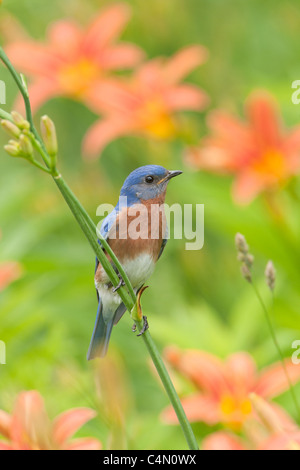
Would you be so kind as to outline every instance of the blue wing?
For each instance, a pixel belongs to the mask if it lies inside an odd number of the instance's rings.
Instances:
[[[107,217],[103,220],[100,231],[100,235],[106,240],[108,237],[109,232],[111,228],[115,222],[118,212],[118,206],[116,206],[111,213],[107,215]],[[96,256],[95,269],[95,275],[97,270],[99,264],[99,260]],[[98,292],[96,289],[98,302],[99,302],[99,297]],[[102,247],[101,242],[98,238],[98,242],[101,247]]]
[[[167,243],[167,239],[163,239],[160,251],[157,259],[159,259],[162,254]]]
[[[166,226],[165,237],[162,242],[161,248],[157,259],[159,259],[162,254],[167,243],[167,241],[169,237],[169,230],[167,224]]]
[[[110,338],[113,325],[118,322],[126,310],[126,308],[123,303],[119,305],[115,312],[111,311],[108,315],[107,311],[103,312],[103,306],[97,290],[96,288],[98,304],[98,309],[94,328],[87,356],[88,360],[98,357],[102,357],[106,354]],[[103,220],[100,231],[100,234],[104,239],[108,238],[109,231],[115,222],[118,211],[117,207]],[[98,259],[96,256],[95,273],[96,273],[99,263]],[[105,321],[104,317],[110,317],[109,321]],[[97,240],[102,249],[101,240]]]

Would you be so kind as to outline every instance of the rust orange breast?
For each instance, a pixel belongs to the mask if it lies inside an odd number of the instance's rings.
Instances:
[[[130,207],[123,208],[117,217],[114,225],[111,229],[107,240],[110,246],[122,264],[128,260],[130,260],[143,253],[149,254],[155,263],[161,250],[162,243],[166,233],[166,219],[163,205],[165,194],[157,198],[143,201]],[[101,265],[99,264],[95,277],[96,282],[103,282],[106,277]]]

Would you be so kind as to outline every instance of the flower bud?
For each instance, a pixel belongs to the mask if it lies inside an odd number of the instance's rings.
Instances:
[[[21,132],[21,130],[12,122],[8,120],[2,120],[1,123],[1,125],[5,132],[6,132],[11,136],[17,138],[20,136]]]
[[[239,261],[246,264],[249,268],[251,268],[253,264],[254,260],[254,256],[248,253],[247,254],[239,252],[237,257],[238,261]]]
[[[19,113],[16,111],[12,111],[11,114],[14,122],[18,128],[22,130],[26,129],[28,130],[30,129],[30,125],[28,121]]]
[[[241,269],[242,276],[246,279],[245,280],[249,282],[250,284],[252,281],[252,277],[251,272],[249,268],[246,264],[242,264]]]
[[[57,154],[58,150],[56,131],[55,126],[52,120],[46,115],[44,115],[41,119],[41,123],[40,125],[42,137],[47,151],[49,155],[49,156],[53,158],[53,162],[55,163],[55,158]]]
[[[139,291],[137,295],[137,301],[133,308],[131,312],[131,318],[135,321],[141,321],[143,317],[142,309],[141,304],[141,297],[142,293],[150,286],[143,286]]]
[[[275,287],[276,275],[276,271],[274,267],[272,260],[268,261],[265,271],[265,274],[266,282],[271,291],[273,291]]]
[[[10,156],[15,157],[19,157],[20,155],[20,147],[18,143],[16,141],[15,144],[13,144],[11,143],[4,146],[4,149]],[[11,140],[10,142],[12,142]]]
[[[26,135],[22,134],[21,133],[19,140],[20,144],[20,148],[23,155],[27,157],[32,157],[33,153],[33,148],[30,140]]]
[[[249,248],[244,236],[242,234],[238,233],[237,233],[235,237],[235,244],[238,252],[247,253],[248,253],[249,249]]]
[[[247,281],[251,283],[252,281],[251,269],[254,261],[254,257],[253,255],[249,253],[249,247],[244,236],[239,233],[237,233],[235,237],[235,243],[237,251],[238,252],[237,259],[242,263],[241,268],[241,272],[243,276]]]

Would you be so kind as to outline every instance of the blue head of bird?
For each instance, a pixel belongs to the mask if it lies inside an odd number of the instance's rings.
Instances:
[[[169,180],[183,172],[178,170],[172,171],[168,170],[161,166],[157,165],[147,165],[138,168],[128,175],[121,189],[120,196],[126,196],[128,200],[128,205],[146,200],[157,199],[155,198],[164,197]]]

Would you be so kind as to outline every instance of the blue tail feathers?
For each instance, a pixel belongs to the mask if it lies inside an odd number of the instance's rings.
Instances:
[[[103,317],[103,308],[101,300],[99,300],[98,308],[97,313],[96,320],[90,344],[87,355],[87,360],[93,359],[97,357],[104,357],[107,351],[110,338],[114,322],[114,316],[106,323]]]

